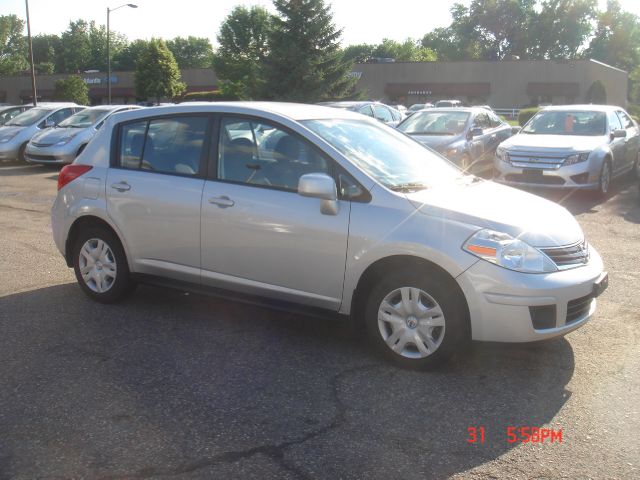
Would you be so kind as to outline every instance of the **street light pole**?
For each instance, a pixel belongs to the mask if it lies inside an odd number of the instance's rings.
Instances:
[[[30,26],[30,21],[28,0],[25,0],[26,8],[27,28],[28,32],[29,52],[30,61],[31,67],[31,77],[32,89],[33,103],[34,107],[37,106],[37,97],[35,75],[35,70],[33,56],[32,40]]]
[[[111,66],[110,43],[110,13],[123,7],[127,6],[131,8],[139,8],[134,4],[124,4],[112,9],[107,6],[107,46],[108,68],[107,84],[108,96],[108,104],[111,105]]]

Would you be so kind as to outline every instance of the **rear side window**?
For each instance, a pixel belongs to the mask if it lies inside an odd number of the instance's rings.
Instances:
[[[393,118],[389,110],[388,111],[385,107],[378,105],[374,105],[373,109],[374,107],[375,118],[383,122],[388,123],[393,121]]]
[[[633,122],[629,116],[625,113],[621,111],[617,111],[618,115],[623,125],[623,128],[627,129],[630,128],[634,128],[635,126]]]
[[[138,169],[166,173],[170,173],[186,175],[195,175],[199,172],[208,121],[207,117],[201,116],[190,117],[184,116],[178,117],[157,119],[126,124],[121,127],[120,144],[120,166],[124,168]]]

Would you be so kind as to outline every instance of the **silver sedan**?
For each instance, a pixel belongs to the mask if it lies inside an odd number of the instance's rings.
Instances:
[[[620,107],[591,105],[579,106],[578,105],[548,107],[537,113],[523,128],[520,133],[503,142],[497,149],[494,164],[497,181],[513,185],[534,185],[552,188],[590,189],[596,191],[602,196],[606,196],[612,178],[638,170],[640,138],[638,124]]]
[[[30,163],[55,164],[71,164],[82,151],[111,114],[122,111],[141,108],[137,106],[125,105],[105,105],[87,108],[61,122],[55,127],[44,130],[33,136],[27,145],[25,153],[26,161]]]

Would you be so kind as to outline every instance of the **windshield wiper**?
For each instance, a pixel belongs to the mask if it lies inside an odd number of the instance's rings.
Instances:
[[[429,188],[429,185],[423,183],[417,182],[410,182],[406,183],[388,186],[392,191],[410,192],[414,191],[423,190]]]

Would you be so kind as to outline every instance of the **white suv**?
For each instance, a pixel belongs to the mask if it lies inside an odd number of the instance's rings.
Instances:
[[[279,103],[214,103],[154,108],[113,114],[74,163],[63,168],[59,178],[59,193],[51,211],[54,239],[85,293],[99,302],[115,302],[131,292],[138,281],[257,301],[266,305],[353,317],[382,352],[401,365],[419,369],[433,365],[470,340],[525,342],[562,335],[584,324],[595,312],[596,298],[608,284],[600,256],[585,240],[579,225],[567,210],[542,198],[466,175],[449,162],[398,131],[359,114],[326,107]]]

